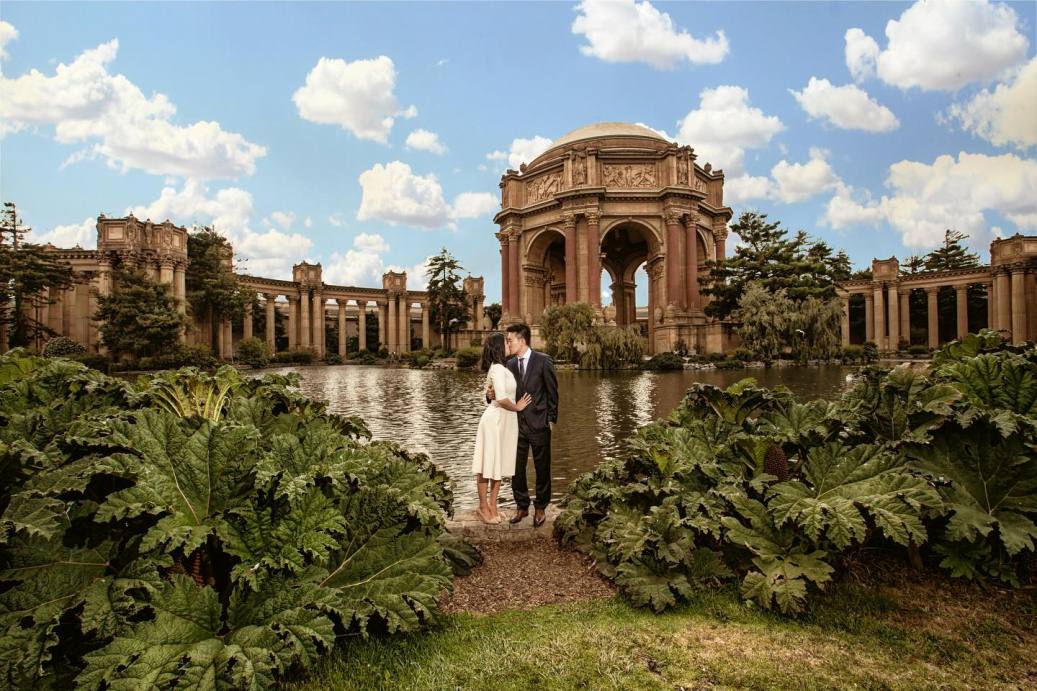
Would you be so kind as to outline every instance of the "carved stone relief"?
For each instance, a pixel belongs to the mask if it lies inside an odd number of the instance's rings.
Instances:
[[[657,186],[655,168],[654,164],[649,163],[645,164],[604,164],[602,172],[603,181],[606,187],[625,188],[644,188]]]
[[[561,172],[556,172],[541,176],[527,183],[526,188],[526,200],[527,204],[538,202],[546,199],[558,192],[561,188]]]

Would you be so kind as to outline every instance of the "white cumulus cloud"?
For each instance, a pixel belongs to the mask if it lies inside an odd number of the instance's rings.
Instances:
[[[53,124],[56,141],[67,144],[92,143],[89,148],[75,152],[66,163],[73,163],[90,157],[102,157],[111,167],[122,170],[137,169],[156,175],[173,175],[198,178],[234,178],[254,173],[257,159],[266,155],[266,148],[247,141],[241,134],[225,131],[216,121],[201,121],[185,126],[173,124],[176,109],[166,96],[158,93],[148,97],[125,76],[108,72],[108,66],[117,58],[119,43],[115,39],[79,54],[70,64],[59,63],[51,76],[34,69],[13,79],[0,74],[0,134]]]
[[[693,146],[698,156],[699,164],[709,162],[716,168],[722,168],[736,177],[743,172],[745,149],[764,147],[777,134],[785,129],[779,117],[764,114],[762,110],[750,105],[748,89],[736,86],[724,85],[705,89],[700,94],[699,108],[689,112],[678,124],[677,140],[682,144]]]
[[[506,161],[508,168],[518,170],[523,163],[529,163],[549,148],[552,143],[551,139],[538,135],[528,138],[514,138],[508,151],[496,150],[486,155],[487,159],[493,161]]]
[[[84,249],[96,249],[96,230],[97,218],[89,217],[79,223],[59,225],[47,232],[33,238],[29,238],[32,242],[40,244],[52,244],[56,247],[63,248],[70,248],[78,246]]]
[[[400,161],[394,161],[384,164],[377,164],[362,173],[358,179],[362,189],[361,203],[356,218],[361,221],[376,220],[395,225],[404,225],[428,229],[447,227],[453,229],[456,220],[477,217],[491,213],[497,208],[495,197],[488,193],[463,192],[456,196],[453,205],[446,202],[440,182],[434,174],[422,175],[414,173],[409,165]]]
[[[918,0],[897,18],[888,22],[885,29],[887,47],[878,51],[878,44],[860,29],[852,28],[845,35],[847,65],[855,78],[862,78],[874,71],[881,80],[902,89],[919,88],[925,90],[956,90],[967,84],[995,79],[1025,59],[1029,44],[1022,32],[1020,18],[1009,5],[986,0]]]
[[[306,77],[305,84],[293,94],[292,99],[301,117],[312,122],[337,125],[361,139],[385,143],[397,117],[413,117],[418,113],[414,105],[402,110],[395,95],[396,73],[393,60],[383,55],[372,59],[362,59],[351,62],[342,59],[321,57]]]
[[[1000,212],[1022,231],[1037,230],[1037,162],[1010,154],[994,156],[961,152],[957,158],[942,154],[930,164],[905,160],[891,165],[886,183],[891,192],[877,200],[855,198],[856,191],[846,186],[839,187],[826,212],[825,221],[834,228],[857,224],[887,222],[901,234],[903,243],[909,247],[931,247],[941,242],[946,228],[953,228],[969,234],[975,242],[988,240],[990,236],[985,212]]]
[[[993,91],[985,89],[966,102],[953,104],[948,110],[947,117],[960,123],[962,128],[997,146],[1013,146],[1022,149],[1037,145],[1037,58],[1034,58],[1022,68],[1010,83],[998,84]]]
[[[7,59],[8,55],[6,51],[6,45],[17,38],[19,34],[16,28],[8,22],[0,20],[0,60]]]
[[[880,104],[863,90],[853,84],[835,86],[826,79],[811,77],[806,87],[801,91],[789,90],[806,113],[813,119],[823,119],[842,129],[854,129],[872,132],[888,132],[898,128],[900,123],[894,114],[886,107]]]
[[[441,143],[437,134],[425,129],[420,128],[409,133],[404,144],[408,149],[426,151],[438,155],[443,155],[448,151],[447,147]]]
[[[805,163],[790,163],[785,160],[778,162],[772,169],[771,174],[774,181],[774,197],[785,203],[794,203],[804,201],[839,184],[840,180],[826,159],[825,152],[814,147],[810,152],[810,159]]]
[[[694,64],[713,64],[721,62],[729,52],[729,43],[723,31],[719,29],[706,38],[697,38],[686,30],[676,26],[668,14],[657,9],[647,0],[582,0],[577,7],[578,14],[571,27],[573,34],[585,36],[587,43],[579,47],[583,54],[609,62],[642,62],[659,69],[669,69],[684,61]]]
[[[160,221],[168,219],[179,225],[190,226],[195,224],[210,225],[231,242],[236,255],[246,260],[243,270],[253,275],[284,279],[290,277],[292,265],[306,258],[314,245],[307,236],[271,227],[261,231],[254,230],[251,225],[254,214],[253,196],[245,190],[235,187],[223,188],[213,194],[198,180],[188,179],[180,190],[165,186],[157,199],[149,204],[127,209],[127,213],[132,213],[139,218]]]

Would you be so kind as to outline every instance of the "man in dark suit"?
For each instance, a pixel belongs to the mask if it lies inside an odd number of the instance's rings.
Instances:
[[[535,474],[536,498],[534,502],[534,526],[539,527],[545,522],[545,510],[551,498],[551,434],[558,415],[558,393],[555,369],[551,357],[529,348],[530,330],[526,324],[513,324],[506,328],[506,342],[509,354],[513,356],[506,364],[517,381],[517,400],[528,393],[533,402],[519,413],[519,431],[515,475],[512,480],[512,487],[518,510],[509,522],[518,523],[528,516],[530,501],[526,468],[529,453],[532,449]]]

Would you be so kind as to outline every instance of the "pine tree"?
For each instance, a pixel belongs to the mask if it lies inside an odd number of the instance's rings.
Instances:
[[[168,286],[157,283],[141,271],[117,266],[113,272],[116,288],[112,295],[98,297],[99,307],[92,319],[98,322],[102,341],[115,357],[128,354],[137,357],[153,356],[169,350],[176,346],[185,321]]]
[[[5,203],[6,208],[0,220],[0,325],[9,329],[8,343],[10,347],[28,346],[43,338],[55,335],[54,331],[37,317],[39,308],[57,302],[44,296],[44,291],[49,288],[52,293],[69,288],[73,283],[73,271],[69,264],[58,259],[44,246],[25,242],[24,237],[31,229],[23,226],[18,218],[15,206],[10,203]]]
[[[956,230],[946,229],[943,244],[929,253],[924,260],[924,267],[926,271],[937,271],[976,267],[980,265],[978,254],[968,250],[963,243],[969,236]]]
[[[207,319],[211,332],[224,319],[240,319],[251,299],[236,277],[232,260],[233,254],[229,241],[210,227],[198,227],[188,237],[189,270],[186,275],[186,296],[193,315]]]
[[[497,329],[502,315],[502,305],[499,303],[493,303],[484,307],[484,315],[490,320],[492,329]]]
[[[463,280],[460,273],[464,269],[444,246],[438,254],[430,258],[427,267],[428,282],[427,291],[431,319],[446,343],[448,333],[461,327],[471,319],[467,306],[466,294],[463,287]]]
[[[736,249],[733,257],[724,260],[707,262],[708,271],[701,275],[702,294],[713,298],[705,309],[707,316],[723,319],[729,317],[738,307],[739,301],[747,286],[755,282],[771,293],[784,289],[792,303],[798,303],[810,297],[824,300],[834,297],[836,284],[851,277],[849,257],[843,251],[833,255],[831,247],[821,241],[814,241],[803,231],[798,231],[791,239],[779,222],[768,222],[766,214],[750,211],[744,213],[730,229],[741,237],[742,244]]]

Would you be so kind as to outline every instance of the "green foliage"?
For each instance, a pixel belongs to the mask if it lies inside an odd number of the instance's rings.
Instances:
[[[731,316],[740,323],[738,332],[744,348],[765,361],[776,359],[788,349],[803,359],[833,359],[841,355],[841,307],[838,298],[820,299],[811,295],[798,301],[791,299],[784,288],[771,292],[760,282],[751,282],[746,286],[739,300],[737,309]]]
[[[269,364],[270,357],[269,350],[265,341],[255,337],[240,340],[238,347],[237,360],[254,368],[260,368]]]
[[[591,329],[585,350],[579,360],[581,369],[605,370],[614,370],[626,365],[640,364],[643,359],[645,342],[636,329],[607,326],[596,326]]]
[[[210,347],[204,344],[188,344],[178,343],[173,347],[157,355],[141,358],[136,364],[136,368],[146,370],[175,369],[185,367],[194,367],[202,369],[214,369],[219,366],[220,362],[214,355]]]
[[[42,355],[46,357],[69,357],[85,353],[86,351],[85,347],[73,339],[65,336],[61,336],[49,339],[42,351]]]
[[[457,350],[454,354],[456,361],[456,367],[459,369],[469,369],[478,365],[481,359],[482,353],[482,348],[463,348]]]
[[[54,304],[55,300],[44,297],[47,289],[56,294],[74,285],[72,266],[65,261],[57,259],[47,247],[19,240],[23,232],[12,212],[3,212],[3,220],[0,226],[0,326],[6,326],[9,331],[8,338],[11,347],[30,346],[39,339],[54,335],[54,331],[41,319],[38,309]]]
[[[541,319],[541,336],[545,341],[547,353],[556,359],[568,362],[579,362],[582,351],[590,340],[593,329],[595,316],[594,308],[587,303],[574,303],[562,305],[553,305],[545,309]]]
[[[707,262],[708,270],[699,274],[703,294],[712,298],[705,308],[707,315],[721,319],[727,319],[737,310],[743,294],[751,283],[759,283],[767,294],[774,294],[784,289],[790,301],[797,304],[811,297],[824,302],[836,297],[835,285],[850,278],[850,264],[848,256],[843,251],[833,254],[832,250],[825,242],[811,240],[803,230],[790,238],[786,230],[777,222],[768,222],[766,214],[749,211],[743,213],[729,229],[740,237],[741,241],[733,256],[724,260]]]
[[[158,355],[175,347],[185,326],[185,319],[179,310],[169,288],[156,282],[139,270],[123,267],[113,270],[117,289],[112,294],[98,296],[98,311],[92,316],[99,324],[101,340],[111,353],[117,357],[127,355],[137,358]]]
[[[1017,585],[1034,574],[1026,569],[1037,551],[1037,346],[1009,346],[992,332],[981,332],[938,352],[928,373],[905,364],[894,369],[864,368],[855,386],[835,402],[797,403],[786,389],[767,391],[747,378],[725,389],[699,384],[692,386],[670,418],[641,428],[629,443],[627,457],[608,461],[573,482],[555,526],[557,538],[591,554],[602,573],[613,579],[633,603],[661,610],[689,597],[691,590],[719,579],[741,576],[743,597],[790,614],[802,610],[809,596],[840,575],[847,556],[862,549],[919,549],[929,562],[963,578],[992,577]]]
[[[502,307],[500,303],[491,303],[491,304],[484,306],[484,313],[491,323],[491,329],[496,330],[498,327],[502,314]]]
[[[445,247],[436,255],[429,258],[427,265],[428,284],[426,289],[430,314],[430,320],[440,334],[446,335],[462,328],[471,318],[461,273],[464,269],[453,255]]]
[[[254,298],[241,286],[234,272],[233,253],[230,242],[211,227],[198,227],[188,235],[189,269],[186,274],[186,286],[187,300],[194,315],[208,317],[214,324],[222,318],[237,319],[243,315],[246,307],[251,309]],[[262,322],[265,329],[265,315]]]
[[[324,360],[326,364],[331,365],[341,365],[343,361],[342,357],[337,353],[331,352],[326,354]]]
[[[191,369],[145,376],[133,384],[95,372],[69,360],[36,358],[18,350],[0,358],[0,547],[0,678],[6,688],[29,688],[43,684],[115,688],[148,687],[267,688],[316,663],[341,637],[415,631],[435,618],[436,598],[450,587],[452,573],[478,559],[466,546],[444,536],[444,515],[453,500],[447,478],[424,457],[410,455],[389,443],[373,442],[361,420],[328,414],[325,404],[300,397],[296,378],[272,375],[248,380],[227,366],[212,376]]]
[[[669,352],[655,354],[647,361],[643,365],[644,369],[655,371],[664,371],[681,370],[685,367],[683,358],[675,353]]]

